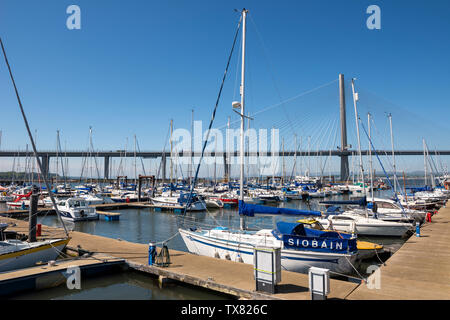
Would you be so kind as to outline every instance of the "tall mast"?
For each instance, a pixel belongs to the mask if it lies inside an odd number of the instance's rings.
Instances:
[[[295,146],[294,151],[295,151],[294,156],[294,168],[293,172],[294,178],[294,180],[296,175],[297,169],[297,153],[298,149],[296,148],[298,148],[297,141],[297,136],[298,135],[294,134],[294,142]]]
[[[229,152],[227,152],[226,157],[226,171],[225,173],[226,177],[225,177],[227,182],[230,182],[231,170],[231,156]],[[230,117],[228,117],[227,126],[228,132],[230,132]],[[227,140],[228,138],[227,145],[230,146],[230,138],[228,133],[227,135]]]
[[[244,130],[245,122],[244,124],[245,106],[245,65],[246,29],[246,20],[247,10],[244,8],[242,11],[242,54],[241,77],[240,93],[241,97],[241,116],[240,154],[240,200],[243,201],[244,199],[244,185],[243,187],[244,179]],[[245,218],[241,216],[240,221],[240,226],[242,230],[246,229],[246,225]]]
[[[136,152],[136,134],[134,134],[134,182],[136,186],[137,183],[137,169]]]
[[[170,183],[174,182],[173,181],[173,145],[172,137],[173,133],[173,119],[171,119],[170,122]]]
[[[284,182],[285,178],[285,169],[284,148],[284,136],[282,139],[282,171],[281,184],[283,185],[285,181]]]
[[[373,168],[371,147],[371,142],[369,141],[369,155],[370,173],[370,189],[372,201],[374,201],[373,184]],[[372,140],[371,139],[371,115],[372,114],[368,113],[368,132],[369,140]]]
[[[354,107],[355,113],[355,117],[357,133],[358,149],[360,164],[360,168],[362,181],[363,187],[363,191],[365,194],[364,173],[362,158],[361,147],[360,138],[359,125],[358,118],[359,118],[357,109],[358,93],[355,92],[354,82],[355,78],[353,78],[352,81],[352,88]]]
[[[310,176],[310,169],[311,159],[310,161],[311,157],[310,153],[311,143],[311,136],[308,136],[308,166],[307,175],[308,179]]]
[[[425,146],[425,140],[423,137],[423,141],[424,157],[424,183],[426,187],[427,184],[427,166]]]
[[[190,162],[189,179],[189,183],[192,184],[193,172],[193,137],[194,115],[194,109],[192,109],[191,126],[191,147]]]
[[[392,125],[392,116],[390,112],[388,116],[389,117],[390,127],[391,140],[391,144],[392,152],[393,162],[394,186],[394,193],[398,192],[397,191],[397,186],[396,179],[397,181],[396,172],[396,166],[394,150],[394,143]]]

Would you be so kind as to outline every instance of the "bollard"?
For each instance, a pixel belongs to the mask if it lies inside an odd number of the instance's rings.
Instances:
[[[416,222],[416,237],[420,237],[420,223],[418,222]]]
[[[36,229],[36,236],[41,236],[41,224],[37,224]]]
[[[149,265],[153,265],[156,254],[156,247],[154,243],[149,243],[149,247],[148,254],[149,252],[148,259],[148,263]]]

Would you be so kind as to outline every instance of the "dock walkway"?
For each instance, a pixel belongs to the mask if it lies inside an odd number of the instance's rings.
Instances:
[[[148,265],[148,244],[141,244],[74,231],[70,233],[69,247],[76,248],[80,247],[85,250],[104,255],[113,258],[124,259],[128,266],[134,269],[154,275],[209,289],[241,298],[248,299],[277,299],[306,300],[310,299],[308,275],[292,272],[282,271],[282,281],[278,286],[279,292],[273,295],[255,292],[255,282],[253,278],[253,266],[246,264],[196,255],[181,251],[169,250],[171,265],[165,268]],[[344,299],[348,293],[356,288],[358,284],[332,279],[330,283],[331,290],[329,298]],[[8,218],[0,218],[0,222],[7,222],[16,224],[7,229],[25,233],[28,229],[27,222]],[[42,237],[57,236],[63,236],[63,230],[42,225]]]
[[[370,289],[365,285],[361,285],[347,297],[348,299],[367,300],[396,300],[400,299],[411,300],[442,300],[446,300],[450,299],[450,207],[442,207],[437,214],[432,217],[432,222],[423,224],[420,231],[421,237],[411,236],[399,250],[391,257],[386,261],[385,265],[380,267],[380,281],[379,285],[380,289]]]

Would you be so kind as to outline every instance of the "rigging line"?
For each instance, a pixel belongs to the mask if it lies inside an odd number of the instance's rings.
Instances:
[[[384,155],[386,156],[387,162],[391,171],[393,171],[393,164],[390,160],[390,158],[386,150],[388,150],[383,142],[383,140],[381,134],[378,129],[373,119],[372,118],[372,123],[375,129],[375,133],[379,136],[381,141],[381,145],[384,151]],[[403,189],[400,184],[398,180],[398,177],[394,176],[394,184],[397,184],[399,188],[397,189],[405,196],[407,195],[403,194]],[[388,126],[384,127],[387,128],[387,127]]]
[[[275,79],[274,72],[270,63],[265,45],[261,35],[253,19],[251,14],[249,14],[251,20],[255,28],[258,37],[261,43],[263,50],[263,55],[265,59],[268,66],[269,72],[270,72],[273,83],[273,84],[278,95],[280,101],[283,101],[280,91],[278,87]],[[287,113],[284,104],[284,102],[281,106],[283,111],[285,115],[288,120],[290,128],[292,132],[291,133],[295,132],[294,128]]]
[[[328,140],[326,144],[324,145],[329,145],[330,143],[331,137],[335,130],[335,129],[337,122],[337,118],[335,118],[332,125],[330,129],[331,129],[329,134],[328,136]],[[325,157],[325,159],[321,172],[322,170],[322,176],[326,166],[328,160],[330,156],[329,155]],[[326,149],[324,148],[323,148],[324,150]],[[335,137],[336,139],[336,134]]]
[[[363,123],[360,120],[361,124],[361,125],[368,139],[369,143],[373,150],[379,162],[382,169],[391,188],[393,189],[393,186],[388,176],[380,159],[367,132]],[[401,203],[398,198],[397,193],[394,193],[394,200],[398,203],[402,210],[403,215],[406,216],[405,210],[404,209]]]
[[[146,175],[145,166],[144,167],[143,157],[140,157],[142,168],[144,175]],[[136,138],[137,148],[140,153],[140,149],[138,140]]]
[[[168,131],[168,133],[167,131],[165,142],[163,149],[163,154],[165,154],[165,152],[166,148],[170,133],[170,125]],[[162,160],[163,160],[163,156],[162,155],[160,163],[159,164],[156,176],[156,179],[160,178],[159,177],[162,166],[163,161]],[[164,156],[165,158],[165,155]]]
[[[312,89],[303,92],[297,95],[287,99],[283,101],[264,108],[250,115],[250,117],[254,117],[259,114],[267,111],[277,107],[285,103],[306,95],[311,93],[328,86],[338,81],[338,79],[334,80],[326,83]],[[218,127],[218,129],[222,129],[227,127],[227,124]],[[239,123],[237,122],[241,120],[235,120],[230,123],[230,124],[234,124]]]
[[[188,201],[185,207],[183,215],[185,215],[188,207],[190,206],[195,185],[196,184],[200,167],[204,154],[205,150],[211,130],[215,117],[216,112],[218,107],[225,81],[230,63],[235,46],[237,40],[242,19],[242,15],[241,14],[236,32],[234,38],[232,47],[230,52],[225,70],[222,81],[216,101],[215,107],[211,118],[205,141],[203,145],[201,156],[198,163],[195,176],[193,181],[191,185],[191,192],[190,190]]]
[[[11,69],[7,58],[2,39],[0,38],[0,43],[6,64],[8,68],[11,80],[13,84],[15,91],[17,99],[23,118],[28,134],[30,140],[32,145],[34,154],[41,173],[43,173],[42,168],[42,164],[40,158],[39,160],[38,154],[30,128],[24,111],[18,91]],[[53,205],[64,228],[66,234],[68,237],[68,233],[65,225],[62,219],[51,190],[46,176],[43,174],[43,178]]]

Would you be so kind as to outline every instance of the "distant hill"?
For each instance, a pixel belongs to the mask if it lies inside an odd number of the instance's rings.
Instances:
[[[16,180],[31,179],[31,174],[29,173],[8,171],[10,172],[0,172],[0,179],[3,180]],[[50,173],[50,177],[54,178],[57,177],[58,179],[61,178],[58,174]],[[37,173],[33,173],[33,180],[37,180],[39,179],[39,175]]]

